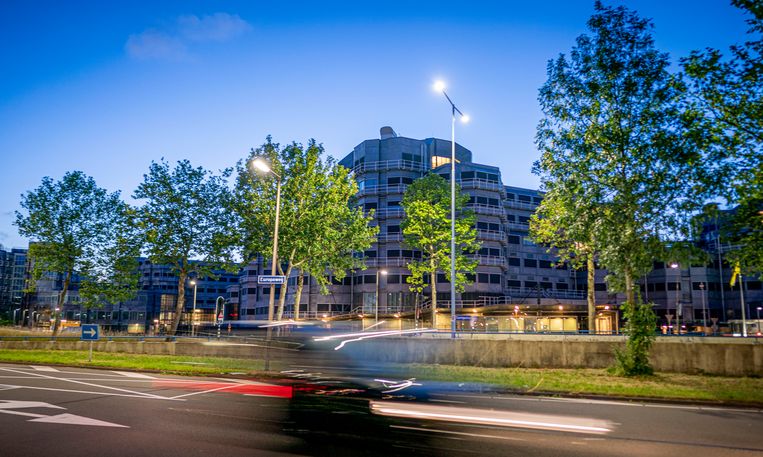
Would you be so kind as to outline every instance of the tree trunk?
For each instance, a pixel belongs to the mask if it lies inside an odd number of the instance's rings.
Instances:
[[[185,301],[185,282],[187,278],[187,274],[184,270],[179,273],[178,285],[177,304],[176,302],[175,314],[173,318],[171,326],[168,332],[169,335],[175,335],[177,331],[184,309]]]
[[[299,311],[301,299],[301,296],[304,284],[304,280],[303,271],[299,270],[299,275],[297,279],[297,288],[295,293],[294,306],[294,320],[299,320]]]
[[[54,326],[52,330],[53,335],[57,335],[60,331],[61,327],[60,326],[60,314],[63,309],[69,285],[70,285],[72,275],[72,271],[70,269],[66,274],[63,286],[58,298],[58,303],[56,307],[53,311],[54,322]]]
[[[291,259],[289,260],[289,266],[284,273],[279,264],[277,267],[278,269],[285,278],[285,281],[281,288],[279,296],[277,314],[276,320],[278,321],[282,320],[287,292],[288,286],[288,281],[290,274],[293,269]]]
[[[595,263],[593,254],[589,254],[587,258],[587,294],[588,316],[588,327],[589,333],[596,333],[595,324],[595,271]]]
[[[626,301],[632,305],[636,305],[634,290],[633,281],[631,273],[629,269],[626,269],[624,273],[625,286],[626,292]]]
[[[437,301],[436,272],[432,264],[432,268],[430,275],[431,294],[432,300],[431,298],[432,312],[432,329],[436,328]]]

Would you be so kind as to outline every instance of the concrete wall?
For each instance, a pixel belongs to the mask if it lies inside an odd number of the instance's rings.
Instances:
[[[566,368],[605,368],[614,364],[613,347],[624,347],[625,337],[561,335],[501,335],[501,338],[480,337],[471,339],[421,338],[380,339],[352,343],[344,347],[355,359],[399,363],[429,363],[497,367]],[[651,351],[650,360],[656,371],[668,372],[699,373],[738,376],[746,375],[763,376],[763,341],[756,339],[712,338],[682,338],[658,337]]]
[[[465,365],[488,367],[604,368],[614,364],[613,348],[624,345],[624,337],[614,336],[548,335],[519,335],[472,335],[454,340],[448,338],[427,336],[415,338],[384,338],[348,343],[337,355],[366,362],[419,363]],[[763,339],[724,338],[658,337],[651,352],[650,361],[657,372],[703,373],[736,376],[763,376]],[[166,355],[211,356],[243,358],[264,358],[264,347],[256,344],[235,344],[223,342],[115,342],[101,341],[94,344],[94,351]],[[88,343],[79,341],[0,341],[0,349],[75,350],[88,350]],[[296,349],[283,347],[271,349],[270,357],[274,359],[291,359],[300,355]],[[326,348],[331,353],[336,342],[328,342]]]

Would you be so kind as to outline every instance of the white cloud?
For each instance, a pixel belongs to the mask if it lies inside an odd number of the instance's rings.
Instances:
[[[178,17],[174,24],[165,30],[149,29],[140,33],[130,35],[125,45],[125,49],[129,56],[143,60],[184,60],[190,56],[190,49],[192,44],[215,42],[220,43],[229,41],[250,31],[252,26],[237,15],[231,15],[227,13],[216,13],[211,15],[199,17],[194,15],[186,15]]]
[[[216,42],[224,42],[241,35],[252,29],[251,26],[237,15],[232,15],[225,13],[216,13],[210,16],[203,16],[202,18],[192,15],[182,16],[177,19],[179,34],[190,41],[203,42],[213,41]]]
[[[151,29],[138,34],[130,35],[125,46],[126,51],[131,57],[143,60],[157,59],[158,60],[179,60],[187,57],[187,49],[184,43],[179,39],[162,32]]]

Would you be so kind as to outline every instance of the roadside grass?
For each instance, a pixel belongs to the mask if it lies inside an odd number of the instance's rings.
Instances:
[[[546,369],[524,368],[490,368],[436,365],[412,364],[405,367],[406,374],[421,379],[440,381],[476,382],[490,384],[525,393],[542,393],[584,395],[597,395],[630,398],[674,399],[710,402],[743,404],[763,406],[763,379],[748,377],[731,377],[704,375],[693,375],[674,373],[657,373],[653,376],[631,377],[622,377],[611,375],[604,369]]]
[[[252,375],[264,370],[264,361],[260,360],[214,357],[205,357],[131,354],[121,353],[93,352],[92,362],[88,362],[88,351],[53,350],[55,351],[0,349],[0,362],[54,365],[85,367],[98,367],[131,370],[151,371],[172,374],[199,375],[230,374],[241,374]],[[271,362],[271,366],[277,367]]]
[[[634,398],[695,401],[723,404],[736,404],[763,407],[763,378],[659,373],[652,376],[627,378],[611,375],[604,369],[575,369],[491,368],[421,364],[394,365],[399,374],[420,380],[473,383],[482,383],[522,393],[535,393],[567,395],[620,397],[624,399]],[[204,357],[94,352],[92,362],[88,362],[88,351],[54,350],[50,351],[32,350],[0,349],[0,362],[88,367],[149,371],[172,374],[195,375],[225,375],[236,374],[261,377],[274,374],[283,369],[277,361],[271,361],[271,372],[264,372],[264,360],[215,357]]]

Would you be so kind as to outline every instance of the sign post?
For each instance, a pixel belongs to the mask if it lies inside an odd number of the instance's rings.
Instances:
[[[89,341],[89,356],[88,361],[91,362],[92,361],[93,341],[99,340],[100,334],[99,325],[95,324],[83,324],[81,327],[81,341]]]

